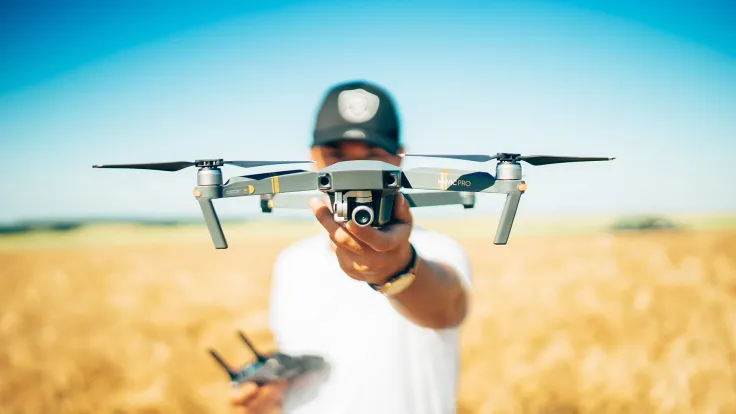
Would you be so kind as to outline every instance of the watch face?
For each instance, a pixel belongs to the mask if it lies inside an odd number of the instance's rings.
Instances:
[[[387,285],[383,290],[382,294],[383,293],[387,295],[392,295],[400,292],[407,288],[414,280],[416,276],[412,273],[408,273],[401,276],[401,277]]]

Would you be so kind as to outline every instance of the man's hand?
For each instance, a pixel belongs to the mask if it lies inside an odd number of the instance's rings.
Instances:
[[[252,382],[242,384],[231,392],[231,404],[235,409],[235,414],[279,414],[282,410],[283,395],[286,387],[286,382],[283,381],[259,386]]]
[[[411,258],[411,248],[409,244],[409,238],[413,225],[413,220],[409,205],[401,193],[396,193],[393,211],[394,222],[384,227],[380,230],[369,226],[363,227],[358,226],[351,220],[345,225],[334,220],[333,214],[329,207],[321,199],[314,199],[309,202],[317,219],[329,234],[341,268],[352,278],[369,283],[382,284],[391,276],[407,266]]]
[[[384,284],[387,279],[407,266],[411,259],[411,247],[409,240],[413,227],[413,220],[409,204],[401,193],[397,193],[393,211],[394,223],[378,229],[371,227],[360,227],[350,220],[347,225],[334,221],[332,210],[319,199],[313,199],[310,204],[317,219],[327,231],[332,241],[336,256],[343,271],[353,279],[376,284]],[[442,329],[459,325],[464,320],[467,310],[468,296],[456,270],[440,260],[427,260],[419,253],[415,280],[408,288],[389,298],[392,305],[396,310],[419,326],[437,329]]]

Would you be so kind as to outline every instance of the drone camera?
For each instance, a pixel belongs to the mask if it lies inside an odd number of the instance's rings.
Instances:
[[[354,197],[349,198],[349,208],[352,212],[351,213],[352,220],[361,227],[369,226],[373,223],[375,215],[372,204],[372,195],[370,191],[357,191],[349,193]]]
[[[323,173],[318,175],[318,181],[319,189],[324,190],[322,189],[327,189],[331,188],[332,180],[331,182],[331,177],[329,173]]]
[[[358,226],[363,227],[370,225],[374,219],[374,214],[373,210],[370,206],[366,205],[358,205],[353,211],[353,220]]]

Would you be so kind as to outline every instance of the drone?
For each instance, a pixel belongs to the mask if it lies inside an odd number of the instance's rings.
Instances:
[[[239,336],[257,359],[253,362],[243,366],[239,369],[233,369],[214,349],[209,349],[209,353],[215,360],[228,374],[231,386],[236,387],[244,383],[253,382],[260,386],[269,383],[285,380],[291,380],[303,374],[320,369],[326,365],[322,357],[312,355],[292,356],[278,352],[267,354],[262,354],[255,349],[249,339],[241,331],[237,331]]]
[[[319,191],[328,197],[335,220],[344,223],[350,221],[361,227],[370,226],[379,228],[391,223],[395,197],[402,189],[429,190],[415,193],[402,193],[413,207],[448,205],[462,205],[465,209],[475,207],[475,193],[494,193],[506,196],[494,239],[495,246],[507,244],[521,197],[528,187],[522,176],[521,161],[535,166],[564,163],[592,161],[612,161],[614,157],[579,157],[499,153],[492,155],[402,154],[402,157],[429,157],[482,162],[497,160],[494,176],[490,172],[430,167],[406,169],[381,161],[373,160],[355,160],[341,161],[316,171],[293,169],[232,177],[223,183],[221,167],[231,165],[247,168],[267,165],[312,163],[314,161],[227,161],[220,159],[138,164],[118,164],[94,165],[93,168],[125,168],[167,171],[173,172],[189,167],[197,167],[197,184],[192,193],[198,202],[215,249],[227,249],[228,244],[211,200],[246,196],[260,196],[262,212],[269,213],[275,207],[290,207],[288,201],[280,204],[274,196],[309,191]],[[300,206],[307,204],[299,201]]]

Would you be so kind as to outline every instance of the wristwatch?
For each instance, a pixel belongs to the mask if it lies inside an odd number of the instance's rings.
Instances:
[[[407,266],[392,276],[383,284],[378,284],[368,283],[371,288],[387,296],[392,296],[399,293],[404,290],[412,284],[416,277],[416,270],[418,263],[418,256],[414,246],[410,244],[411,254],[411,259]]]

